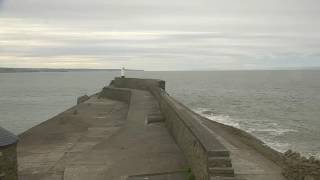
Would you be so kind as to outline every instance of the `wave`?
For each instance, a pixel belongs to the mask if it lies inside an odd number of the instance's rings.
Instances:
[[[295,130],[291,129],[287,129],[283,128],[285,129],[274,127],[276,128],[264,128],[266,129],[261,128],[257,129],[258,128],[249,128],[247,131],[250,133],[259,132],[271,134],[274,136],[279,136],[283,135],[287,133],[294,132],[298,132]]]
[[[226,115],[218,115],[213,112],[213,111],[208,108],[196,108],[198,109],[194,109],[194,111],[202,116],[203,116],[211,120],[224,124],[239,128],[240,128],[240,124],[234,119],[230,118],[230,116]]]
[[[203,116],[209,119],[220,123],[238,128],[247,132],[257,137],[263,141],[266,144],[274,149],[278,151],[283,152],[289,149],[292,145],[287,142],[281,142],[278,137],[282,137],[290,133],[294,133],[299,131],[296,130],[282,127],[277,123],[271,121],[263,120],[241,119],[231,117],[228,115],[224,115],[216,113],[213,109],[207,108],[197,108],[193,110],[202,116]]]

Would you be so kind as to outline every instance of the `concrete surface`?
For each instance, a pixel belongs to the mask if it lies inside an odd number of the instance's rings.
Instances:
[[[198,180],[199,179],[208,179],[208,175],[212,179],[218,179],[222,176],[233,179],[241,179],[245,178],[249,180],[283,180],[284,178],[281,174],[282,169],[278,165],[272,161],[277,157],[283,157],[278,153],[274,153],[274,151],[265,147],[261,142],[255,138],[247,138],[243,135],[241,138],[240,134],[246,134],[242,131],[237,129],[227,129],[225,125],[209,121],[202,121],[202,118],[197,115],[186,107],[159,89],[159,80],[151,80],[131,78],[117,78],[111,83],[117,87],[125,88],[148,89],[154,94],[160,103],[163,114],[166,118],[167,127],[176,140],[179,146],[184,152]],[[229,157],[229,153],[232,161],[232,168]],[[191,131],[184,131],[185,127]],[[238,131],[242,132],[237,134]],[[234,174],[237,175],[233,178]],[[219,178],[215,177],[220,176]]]
[[[20,136],[21,140],[18,147],[19,175],[20,179],[35,180],[41,179],[63,180],[101,180],[119,180],[148,178],[169,180],[173,178],[162,173],[171,172],[186,171],[189,167],[183,153],[173,139],[168,130],[172,133],[180,147],[184,151],[195,173],[210,171],[211,174],[204,176],[196,176],[200,179],[208,179],[229,172],[236,175],[236,179],[259,180],[286,180],[281,174],[281,167],[254,147],[249,145],[241,136],[236,134],[234,129],[229,129],[224,125],[200,117],[182,105],[178,105],[172,97],[171,105],[160,103],[164,114],[161,115],[158,103],[152,95],[147,91],[131,89],[129,94],[125,92],[119,94],[114,88],[104,89],[107,97],[112,93],[113,100],[95,96],[73,108],[31,129]],[[148,82],[158,87],[159,81],[132,79],[119,79],[122,81],[113,81],[114,85],[128,86],[135,88],[150,89]],[[166,124],[158,120],[148,125],[148,118],[155,115],[166,118]],[[168,100],[161,96],[155,92],[156,97],[161,101]],[[222,152],[212,150],[224,148]],[[229,157],[229,151],[232,162],[232,168]],[[125,102],[121,102],[114,99],[121,99]],[[217,163],[223,166],[216,167]],[[149,174],[158,174],[153,177]],[[210,169],[211,165],[215,167]]]
[[[0,180],[16,180],[18,179],[17,170],[17,155],[16,148],[17,144],[15,142],[14,144],[8,145],[4,147],[0,147]]]
[[[188,165],[183,155],[171,137],[163,123],[155,123],[148,125],[145,123],[147,115],[155,112],[159,112],[156,101],[149,92],[136,90],[132,90],[130,106],[122,102],[108,99],[99,99],[95,96],[89,100],[29,130],[20,136],[21,140],[18,146],[19,176],[21,180],[43,180],[47,179],[58,180],[85,180],[89,179],[94,180],[106,179],[111,180],[119,180],[130,175],[148,174],[166,172],[178,171],[187,169]]]
[[[280,167],[275,163],[257,151],[257,150],[243,142],[240,137],[234,135],[222,127],[225,126],[220,124],[209,120],[203,120],[203,122],[216,136],[227,148],[231,154],[232,164],[237,178],[244,178],[248,180],[286,180],[282,175],[281,171],[281,167]]]
[[[186,172],[174,172],[170,173],[164,173],[158,174],[144,175],[132,176],[127,178],[127,180],[188,180],[188,173]]]

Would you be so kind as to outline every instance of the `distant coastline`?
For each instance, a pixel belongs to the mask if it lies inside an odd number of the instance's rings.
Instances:
[[[12,68],[0,67],[0,73],[17,73],[34,72],[77,72],[94,71],[120,71],[120,69],[59,69],[41,68]],[[127,69],[127,71],[145,71],[143,70]]]

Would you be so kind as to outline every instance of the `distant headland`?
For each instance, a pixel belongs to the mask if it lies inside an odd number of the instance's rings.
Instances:
[[[0,73],[16,73],[33,72],[77,72],[94,71],[120,71],[120,69],[68,69],[60,68],[62,69],[48,68],[16,68],[0,67]],[[125,70],[130,71],[143,71],[145,70],[127,69]]]

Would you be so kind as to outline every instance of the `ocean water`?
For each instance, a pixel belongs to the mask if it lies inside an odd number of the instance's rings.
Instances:
[[[45,73],[0,73],[0,126],[6,128],[14,133],[19,134],[28,129],[54,116],[75,105],[77,97],[86,94],[93,94],[101,89],[104,85],[108,84],[116,74],[115,72],[51,72]]]
[[[282,71],[223,71],[201,72],[127,72],[127,76],[134,77],[164,79],[167,83],[167,92],[198,113],[210,119],[242,129],[256,136],[275,149],[282,152],[291,149],[299,151],[308,156],[312,155],[320,157],[320,71],[314,70],[302,70]],[[20,73],[0,74],[0,125],[18,134],[35,125],[40,123],[76,104],[76,97],[85,94],[92,94],[98,91],[120,73],[114,72],[59,72],[57,73]]]

